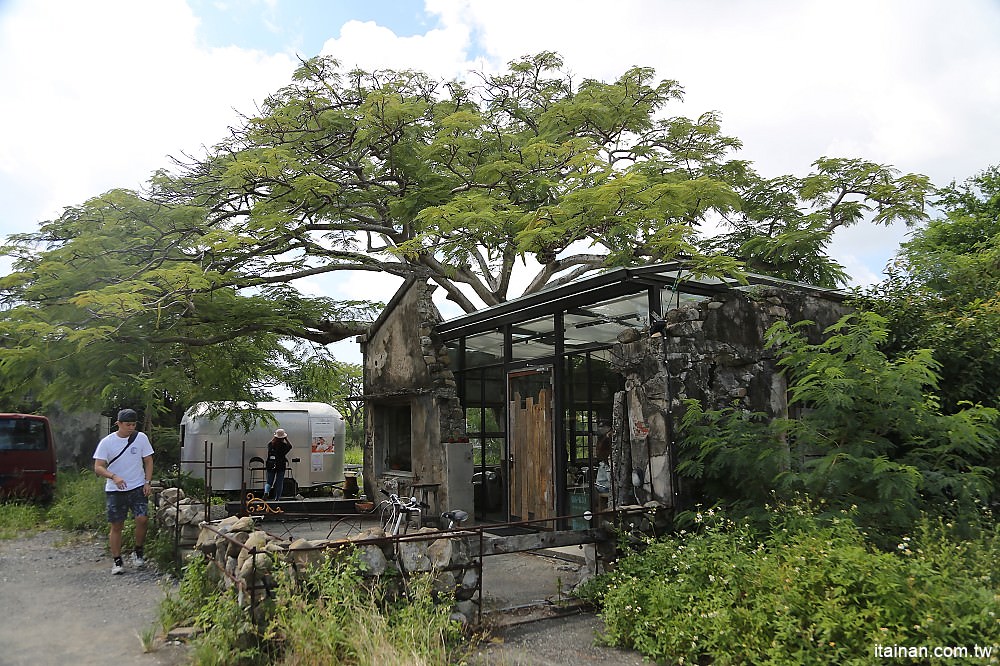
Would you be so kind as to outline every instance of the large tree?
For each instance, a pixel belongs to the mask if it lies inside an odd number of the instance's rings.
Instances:
[[[941,368],[941,392],[945,409],[955,411],[963,401],[1000,407],[1000,167],[993,166],[959,184],[954,183],[940,191],[935,203],[941,214],[919,229],[903,244],[887,280],[869,291],[867,305],[889,318],[891,334],[886,347],[890,354],[901,354],[920,349],[931,349]]]
[[[718,114],[709,111],[694,119],[669,113],[684,97],[677,81],[656,79],[653,70],[636,66],[611,83],[586,79],[576,84],[556,54],[544,53],[511,63],[509,71],[470,82],[443,85],[418,72],[342,70],[336,60],[321,57],[302,63],[293,83],[269,98],[260,116],[250,119],[208,159],[189,164],[178,177],[160,179],[161,191],[207,209],[210,223],[246,245],[233,261],[268,262],[276,280],[344,269],[427,276],[468,312],[606,267],[685,257],[696,271],[712,274],[735,273],[742,258],[754,269],[832,286],[847,277],[825,251],[834,231],[869,216],[876,223],[920,220],[928,179],[912,174],[900,177],[892,168],[860,160],[822,159],[807,177],[766,180],[733,155],[741,143],[721,133]],[[722,223],[726,234],[712,238],[705,222]],[[515,270],[527,267],[533,273],[513,281]]]
[[[376,306],[307,296],[297,286],[302,279],[339,271],[373,271],[432,279],[466,312],[611,266],[686,258],[697,273],[738,275],[744,259],[752,269],[833,286],[844,273],[824,252],[832,232],[873,212],[875,223],[919,218],[927,179],[858,160],[822,160],[807,178],[764,179],[733,155],[740,142],[721,133],[717,113],[705,113],[693,119],[668,113],[684,96],[677,81],[656,79],[652,70],[635,66],[612,82],[574,81],[556,54],[544,53],[511,63],[507,72],[443,84],[419,72],[346,70],[329,57],[304,61],[290,82],[202,159],[187,159],[155,175],[145,194],[116,190],[72,208],[34,233],[13,237],[2,251],[15,258],[15,271],[1,282],[0,365],[7,389],[54,397],[71,391],[76,402],[107,402],[127,387],[152,407],[204,399],[255,399],[296,360],[289,343],[304,339],[321,345],[357,334],[368,324]]]

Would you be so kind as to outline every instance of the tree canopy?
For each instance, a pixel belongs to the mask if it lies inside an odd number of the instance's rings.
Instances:
[[[684,97],[678,81],[657,79],[651,68],[633,67],[611,82],[574,80],[558,55],[544,52],[510,63],[507,72],[442,83],[419,72],[346,70],[330,57],[304,60],[291,81],[202,158],[186,158],[155,174],[144,193],[116,189],[68,210],[33,233],[11,237],[1,251],[15,259],[14,272],[0,282],[0,368],[8,394],[28,393],[43,401],[111,402],[124,390],[148,409],[206,399],[254,400],[298,362],[291,343],[304,340],[323,345],[361,333],[379,309],[378,302],[340,302],[304,293],[300,280],[342,271],[368,271],[432,279],[466,312],[606,268],[683,257],[697,274],[737,275],[745,269],[831,287],[846,280],[845,272],[825,251],[835,230],[868,219],[877,224],[919,221],[930,185],[925,177],[858,159],[820,158],[806,177],[763,178],[734,156],[741,142],[722,133],[717,112],[690,118],[670,112]]]
[[[889,354],[903,354],[919,349],[931,349],[940,367],[943,405],[952,412],[964,401],[1000,407],[1000,391],[997,380],[1000,375],[1000,167],[993,166],[959,184],[954,183],[940,191],[936,203],[942,214],[914,232],[910,240],[904,243],[886,281],[869,290],[866,306],[879,312],[888,319],[891,333],[886,349]]]

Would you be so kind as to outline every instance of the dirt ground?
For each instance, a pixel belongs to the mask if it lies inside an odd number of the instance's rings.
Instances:
[[[111,562],[104,541],[90,536],[71,535],[58,531],[47,531],[25,538],[0,542],[0,662],[5,666],[54,666],[68,663],[83,666],[122,664],[141,666],[176,666],[187,662],[185,647],[164,645],[154,653],[144,653],[141,637],[155,624],[159,604],[169,583],[151,568],[136,570],[128,566],[124,575],[110,575]]]
[[[151,637],[163,595],[174,585],[151,568],[136,570],[127,565],[125,575],[112,577],[104,540],[49,530],[29,537],[0,542],[0,642],[0,663],[4,666],[53,666],[70,663],[82,666],[117,664],[143,666],[178,666],[189,663],[189,649],[157,640],[154,651],[144,652],[143,636]],[[523,623],[517,618],[506,628],[494,623],[494,639],[477,647],[470,661],[479,666],[544,666],[609,663],[627,666],[643,664],[640,655],[595,645],[595,638],[602,628],[600,619],[589,613],[577,614]],[[579,564],[561,556],[518,553],[484,559],[484,609],[542,608],[555,603],[576,577]],[[308,525],[280,526],[311,539]],[[533,616],[535,611],[525,610],[523,616]]]

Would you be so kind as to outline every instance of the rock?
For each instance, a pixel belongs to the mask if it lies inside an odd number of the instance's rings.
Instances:
[[[293,542],[289,547],[287,553],[287,560],[299,568],[308,567],[323,561],[327,558],[327,552],[325,548],[326,542],[315,542],[300,538]]]
[[[183,490],[179,488],[164,488],[160,494],[160,501],[170,505],[176,505],[181,500],[187,498]]]
[[[245,516],[237,519],[233,524],[230,531],[233,532],[250,532],[256,530],[254,519],[249,516]]]
[[[262,531],[255,531],[249,535],[244,543],[244,547],[237,556],[237,566],[241,570],[245,562],[251,555],[254,550],[262,551],[268,542],[268,537],[266,533]]]
[[[232,540],[227,540],[227,557],[237,558],[242,550],[242,545],[250,536],[248,532],[234,532],[227,536]]]
[[[420,572],[429,572],[431,569],[431,562],[427,555],[427,548],[425,544],[421,542],[413,542],[401,541],[397,544],[398,548],[397,564],[407,573]]]
[[[362,570],[367,574],[375,576],[380,576],[388,569],[388,561],[381,547],[374,545],[362,545],[358,544],[357,549],[360,559]]]
[[[431,562],[433,568],[440,569],[452,566],[469,564],[471,561],[464,541],[460,539],[438,539],[431,543],[427,550],[427,555]]]

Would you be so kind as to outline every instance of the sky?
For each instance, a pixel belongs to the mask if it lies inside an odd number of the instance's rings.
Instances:
[[[818,157],[859,157],[928,176],[938,186],[963,180],[1000,160],[1000,0],[618,0],[395,0],[0,0],[0,235],[30,232],[65,209],[116,187],[140,189],[155,170],[171,167],[171,157],[196,156],[223,139],[242,115],[252,115],[266,96],[287,83],[300,58],[331,54],[346,66],[416,68],[443,80],[502,70],[509,61],[544,50],[557,51],[577,77],[612,80],[633,65],[653,67],[659,77],[680,81],[686,100],[669,113],[694,117],[711,110],[721,113],[723,133],[740,138],[745,147],[735,156],[752,161],[762,176],[805,175]],[[876,282],[907,230],[864,225],[838,233],[831,250],[859,285]],[[306,287],[339,298],[373,297],[371,274]],[[393,287],[388,281],[378,299],[389,300]]]

